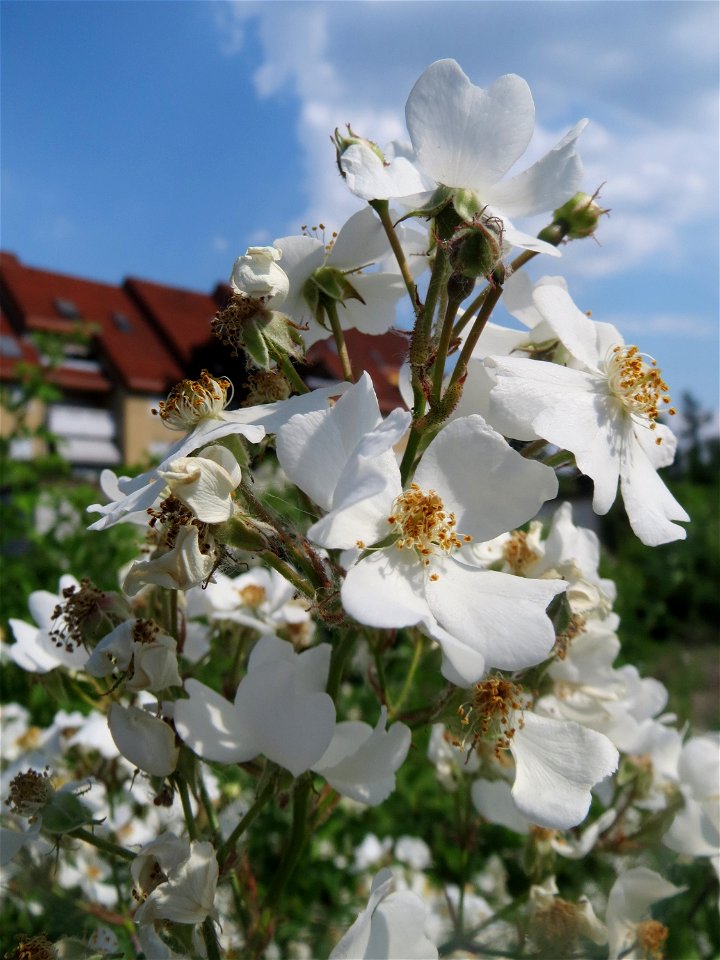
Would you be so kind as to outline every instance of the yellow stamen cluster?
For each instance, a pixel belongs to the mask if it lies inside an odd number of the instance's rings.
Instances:
[[[631,414],[643,418],[651,429],[655,429],[662,404],[668,408],[666,412],[673,416],[676,412],[670,405],[671,401],[667,392],[669,388],[662,378],[661,371],[653,358],[640,353],[637,346],[624,346],[616,345],[611,351],[607,366],[609,385],[614,394],[625,406]],[[646,363],[645,356],[650,362]]]
[[[522,709],[521,693],[523,689],[517,684],[499,677],[494,677],[480,682],[475,685],[471,702],[460,706],[458,710],[462,725],[468,729],[468,733],[474,745],[478,745],[480,741],[495,740],[494,751],[499,760],[501,751],[508,749],[517,729],[523,726],[523,717],[516,712]]]
[[[503,551],[503,555],[505,560],[515,575],[524,575],[525,571],[538,559],[538,554],[528,545],[528,535],[525,531],[515,530],[511,535],[508,541],[504,544]]]
[[[456,519],[455,514],[446,512],[441,497],[433,490],[425,492],[414,482],[410,488],[398,497],[393,504],[393,512],[386,520],[400,534],[395,543],[395,548],[413,550],[417,554],[426,566],[430,564],[430,557],[438,553],[449,554],[472,540],[471,536],[459,534],[455,531]]]
[[[252,608],[257,608],[266,600],[266,590],[260,585],[254,584],[250,584],[238,591],[242,604]]]
[[[12,812],[28,819],[30,823],[34,822],[38,815],[47,805],[55,793],[47,768],[41,773],[32,768],[23,773],[19,773],[10,781],[8,803]]]
[[[102,591],[85,578],[81,581],[79,589],[72,585],[62,591],[63,601],[55,607],[51,616],[53,624],[48,635],[55,646],[71,653],[83,643],[83,633],[91,618],[98,613],[103,595]]]
[[[644,955],[650,960],[663,960],[665,943],[669,933],[668,928],[658,921],[652,920],[649,920],[639,923],[636,930],[638,946],[644,951]]]
[[[232,384],[226,377],[213,378],[207,370],[203,370],[198,380],[184,379],[174,386],[164,402],[160,402],[157,409],[153,409],[152,413],[159,416],[169,429],[184,431],[193,428],[199,421],[218,416],[230,401],[232,394]]]

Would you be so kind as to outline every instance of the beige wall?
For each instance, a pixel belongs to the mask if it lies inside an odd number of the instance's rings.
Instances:
[[[118,434],[117,441],[122,453],[123,461],[127,466],[144,462],[150,457],[158,455],[161,448],[177,440],[179,435],[165,427],[159,416],[154,416],[150,410],[163,398],[154,396],[121,394],[118,398]]]
[[[25,426],[33,430],[42,425],[45,419],[45,405],[39,399],[32,399],[27,406],[27,415],[25,419]],[[13,434],[17,425],[17,416],[0,404],[0,435],[4,438]],[[29,443],[27,458],[31,458],[35,456],[41,456],[45,452],[45,444],[34,437]],[[21,448],[25,448],[25,441],[20,441]],[[11,390],[13,386],[4,384]],[[24,454],[21,459],[27,459]]]

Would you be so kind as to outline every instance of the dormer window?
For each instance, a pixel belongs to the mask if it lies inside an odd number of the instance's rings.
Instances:
[[[56,298],[54,301],[54,306],[58,314],[64,319],[75,320],[81,319],[81,314],[74,302],[71,300],[63,298]]]
[[[116,311],[112,313],[112,319],[114,324],[120,332],[128,333],[132,333],[132,323],[129,317],[123,313]]]

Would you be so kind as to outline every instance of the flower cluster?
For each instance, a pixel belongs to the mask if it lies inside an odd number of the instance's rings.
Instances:
[[[307,956],[317,948],[333,958],[489,955],[659,957],[669,929],[649,914],[650,905],[682,892],[650,866],[653,847],[720,864],[716,734],[688,736],[666,712],[667,690],[629,664],[615,665],[620,649],[614,584],[601,574],[598,536],[575,523],[570,502],[554,506],[560,465],[593,479],[595,513],[607,513],[620,486],[631,528],[650,547],[682,538],[687,515],[656,473],[672,461],[676,441],[661,416],[674,413],[658,363],[576,307],[562,277],[530,282],[521,269],[534,255],[560,256],[560,244],[593,234],[604,211],[580,189],[579,122],[542,160],[508,179],[533,134],[534,106],[526,81],[512,74],[481,90],[450,59],[433,63],[414,85],[405,108],[410,142],[382,149],[353,131],[335,134],[338,167],[352,193],[369,202],[327,241],[311,231],[248,249],[231,268],[232,298],[211,324],[230,356],[244,356],[253,386],[248,404],[232,409],[232,382],[205,372],[174,387],[155,413],[180,436],[159,465],[132,479],[105,472],[91,536],[119,522],[144,530],[143,545],[113,592],[64,575],[57,596],[39,590],[28,600],[35,626],[13,619],[9,660],[30,673],[58,675],[93,708],[36,729],[25,709],[6,707],[3,788],[11,801],[2,846],[15,896],[23,866],[35,870],[55,844],[61,885],[79,891],[121,930],[132,930],[146,957]],[[354,367],[343,331],[377,334],[390,330],[405,293],[415,317],[402,376],[406,406],[382,411],[371,376]],[[448,801],[456,815],[447,861],[418,836],[357,838],[361,818],[395,794],[411,812]],[[327,923],[314,912],[283,925],[284,900],[302,865],[339,873],[323,892],[345,890]],[[332,336],[346,380],[311,390],[302,380],[302,359],[313,342]],[[606,886],[572,887],[561,864],[593,857]],[[537,238],[523,232],[510,219],[546,212],[550,222]],[[512,330],[488,321],[500,297],[526,329]],[[471,850],[506,850],[470,872]],[[109,932],[107,949],[95,940],[74,955],[101,955],[118,947]]]

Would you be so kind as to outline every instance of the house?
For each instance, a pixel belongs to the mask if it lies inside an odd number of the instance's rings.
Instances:
[[[0,382],[15,391],[29,364],[43,368],[45,380],[55,386],[57,397],[45,403],[35,401],[25,417],[29,427],[43,425],[57,438],[58,448],[74,467],[96,470],[106,466],[138,463],[162,453],[174,437],[152,411],[179,379],[198,377],[202,369],[229,377],[235,385],[236,397],[241,398],[246,374],[242,361],[232,357],[210,333],[210,321],[231,291],[219,283],[211,293],[187,290],[132,277],[117,286],[27,266],[13,253],[1,252],[0,261]],[[346,339],[355,371],[368,370],[373,377],[383,412],[402,404],[397,385],[399,368],[406,351],[406,335],[392,332],[373,337],[350,330]],[[343,378],[332,338],[314,345],[299,372],[311,386]],[[37,442],[15,439],[12,452],[16,458],[29,458],[41,451]],[[12,433],[17,420],[5,410],[0,421],[0,431],[5,437]],[[61,351],[53,358],[52,349]]]

